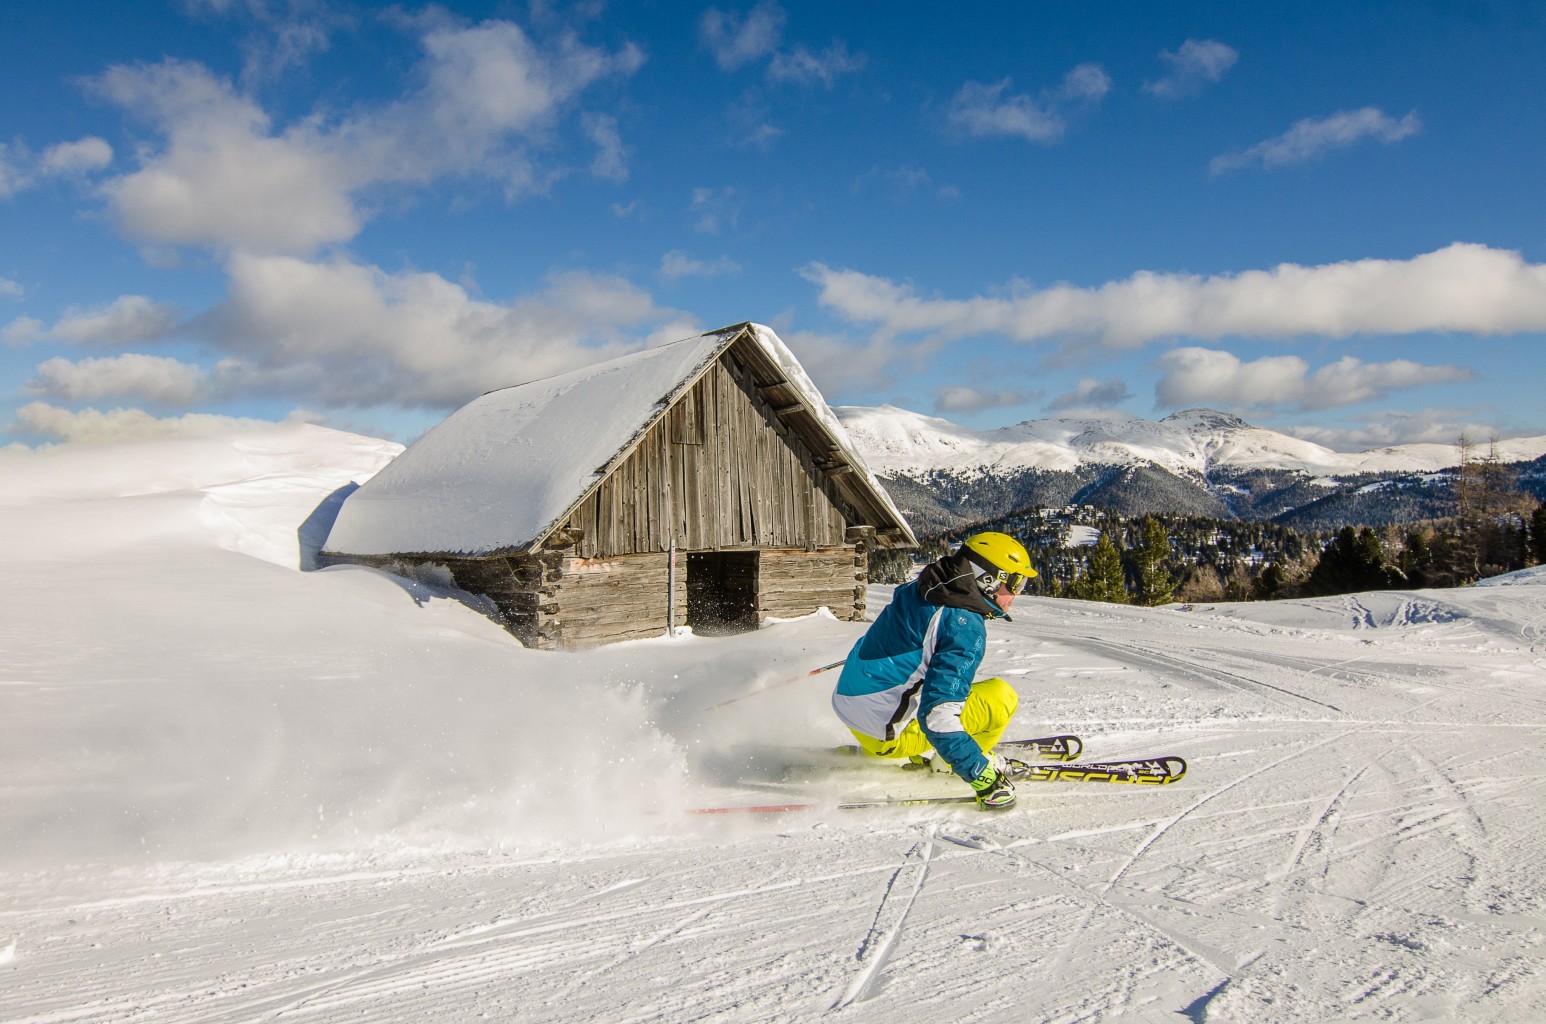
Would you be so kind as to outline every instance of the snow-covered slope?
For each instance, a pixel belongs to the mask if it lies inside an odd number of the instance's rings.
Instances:
[[[1411,444],[1348,454],[1255,426],[1229,414],[1203,409],[1181,411],[1156,422],[1114,413],[1028,421],[983,432],[891,406],[841,407],[835,410],[874,471],[887,475],[918,474],[938,469],[953,471],[1034,469],[1069,470],[1081,465],[1125,465],[1149,462],[1175,474],[1206,475],[1217,470],[1297,469],[1316,476],[1377,472],[1431,472],[1457,463],[1455,445]],[[1546,453],[1546,436],[1499,442],[1499,456],[1506,462],[1532,459]]]
[[[452,595],[355,567],[299,571],[334,494],[376,471],[395,446],[313,427],[194,440],[0,455],[0,1019],[10,1024],[140,1021],[217,1024],[259,1021],[758,1022],[943,1020],[1112,1022],[1527,1021],[1546,1019],[1546,906],[1539,827],[1546,796],[1534,774],[1546,743],[1546,569],[1469,589],[1156,610],[1022,598],[1013,623],[992,623],[984,668],[1013,682],[1022,695],[1011,733],[1081,732],[1092,756],[1181,754],[1192,770],[1174,786],[1023,785],[1018,809],[998,815],[951,807],[852,812],[690,814],[687,809],[965,792],[954,779],[832,759],[821,749],[848,739],[827,706],[832,677],[806,671],[842,658],[863,627],[818,615],[733,638],[663,637],[576,655],[528,651]]]

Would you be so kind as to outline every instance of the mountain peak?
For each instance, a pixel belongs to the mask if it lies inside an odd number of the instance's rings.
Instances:
[[[1176,412],[1163,418],[1159,422],[1178,426],[1216,430],[1229,430],[1250,429],[1252,425],[1235,415],[1210,408],[1194,408]]]

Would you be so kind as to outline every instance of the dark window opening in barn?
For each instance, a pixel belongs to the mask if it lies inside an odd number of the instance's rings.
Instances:
[[[713,636],[751,631],[758,627],[757,607],[759,556],[757,551],[738,552],[692,552],[687,554],[687,624],[695,634]]]

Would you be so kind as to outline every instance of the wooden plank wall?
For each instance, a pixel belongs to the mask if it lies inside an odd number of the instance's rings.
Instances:
[[[674,534],[678,549],[693,550],[751,547],[803,548],[808,550],[842,544],[848,523],[834,502],[808,448],[783,425],[757,393],[748,372],[727,352],[642,440],[634,453],[617,468],[566,525],[582,534],[577,553],[587,558],[667,550]]]
[[[760,618],[791,618],[809,614],[824,605],[839,619],[856,621],[864,618],[867,578],[867,559],[851,545],[814,552],[799,550],[765,550],[761,552],[758,607]]]
[[[570,551],[548,550],[534,556],[494,557],[450,560],[449,565],[460,587],[492,597],[504,613],[506,627],[525,645],[535,649],[581,649],[624,640],[663,635],[666,630],[669,603],[669,555],[660,552],[601,559],[579,558]],[[675,620],[678,626],[686,624],[687,595],[685,555],[677,554]]]
[[[607,643],[662,635],[666,631],[668,607],[668,555],[662,552],[597,559],[563,557],[556,581],[558,612],[546,624],[553,646],[571,649],[590,647]],[[687,601],[685,558],[679,554],[675,580],[675,612],[677,625],[685,625]]]
[[[489,597],[498,608],[501,623],[527,647],[535,649],[581,649],[619,641],[657,636],[665,633],[668,609],[669,556],[664,552],[601,558],[578,558],[570,551],[547,550],[531,556],[444,557],[415,558],[402,556],[348,559],[406,576],[420,576],[426,567],[447,570],[458,588]],[[856,543],[812,552],[801,549],[758,550],[756,621],[804,616],[825,605],[838,619],[864,620],[867,574],[867,542],[861,536]],[[688,558],[678,551],[675,579],[675,623],[687,625],[688,593]]]

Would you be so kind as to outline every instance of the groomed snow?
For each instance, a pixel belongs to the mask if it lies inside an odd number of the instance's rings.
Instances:
[[[998,816],[963,808],[692,816],[688,808],[963,791],[958,782],[873,766],[793,772],[845,738],[826,709],[831,677],[803,673],[842,657],[862,627],[819,614],[734,638],[665,637],[578,654],[531,653],[451,594],[354,567],[302,572],[341,490],[379,470],[396,446],[309,426],[202,439],[0,455],[0,1019],[7,1023],[275,1021],[869,1021],[1528,1021],[1546,1019],[1546,921],[1540,760],[1546,724],[1546,572],[1534,569],[1466,590],[1356,595],[1313,601],[1159,609],[1022,599],[1013,623],[992,624],[987,665],[1021,690],[1014,734],[1078,731],[1094,756],[1181,754],[1192,771],[1173,787],[1022,786],[1020,808]]]

